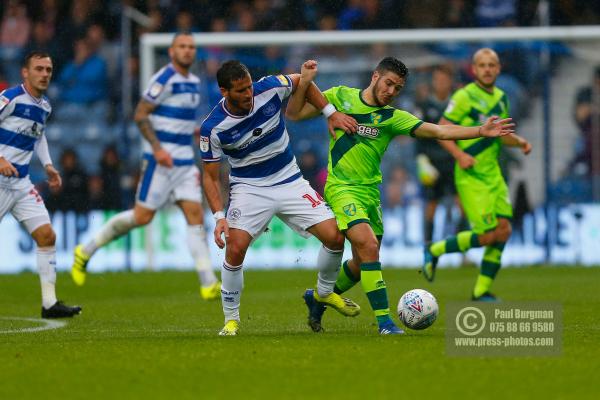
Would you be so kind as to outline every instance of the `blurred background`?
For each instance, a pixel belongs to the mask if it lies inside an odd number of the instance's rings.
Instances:
[[[145,83],[140,71],[150,68],[152,73],[169,61],[165,45],[152,46],[150,58],[141,58],[141,38],[155,34],[188,31],[200,34],[284,31],[332,33],[373,30],[413,30],[426,36],[437,29],[486,28],[482,32],[507,32],[510,28],[544,26],[593,28],[600,24],[600,2],[579,0],[312,0],[302,1],[280,0],[128,0],[4,0],[0,5],[0,91],[20,82],[20,60],[29,50],[45,50],[53,56],[55,71],[49,94],[53,110],[46,133],[53,158],[63,175],[64,187],[54,192],[45,187],[43,171],[35,161],[31,176],[42,192],[59,236],[59,269],[68,267],[72,247],[96,229],[113,212],[131,207],[140,171],[140,135],[130,117]],[[535,39],[487,40],[484,33],[475,41],[424,41],[397,44],[387,40],[369,43],[336,45],[299,43],[247,46],[199,45],[194,72],[202,78],[202,104],[198,122],[221,99],[214,75],[220,63],[233,57],[247,64],[255,79],[267,74],[297,72],[304,59],[313,58],[319,61],[318,85],[322,90],[339,85],[366,87],[376,63],[388,54],[402,59],[411,71],[406,87],[394,105],[435,123],[450,92],[471,81],[470,58],[475,50],[484,46],[496,49],[504,69],[496,85],[507,92],[519,133],[535,146],[527,159],[516,150],[504,149],[500,160],[510,187],[515,214],[515,232],[504,260],[509,264],[553,263],[600,264],[600,255],[593,251],[600,239],[600,104],[600,35],[595,38],[552,40]],[[381,188],[386,228],[382,255],[384,262],[398,267],[419,265],[425,229],[423,219],[427,189],[417,179],[417,155],[425,152],[418,140],[401,137],[391,143],[383,162],[384,182]],[[95,258],[90,269],[192,268],[176,239],[185,225],[180,215],[168,209],[149,227],[103,250],[104,256]],[[292,144],[304,176],[321,192],[326,178],[328,135],[322,118],[307,122],[288,124]],[[250,264],[256,267],[310,266],[313,258],[304,259],[304,249],[317,246],[294,236],[285,226],[275,220],[269,233],[256,242]],[[14,271],[30,267],[32,242],[14,221],[5,218],[0,226],[1,235],[12,239],[2,243],[2,254],[11,254],[0,262],[0,271]],[[452,233],[461,226],[461,213],[451,194],[439,196],[434,221],[433,240]],[[265,257],[282,248],[287,249],[278,265],[264,264]],[[460,265],[461,259],[448,257],[448,265]],[[221,253],[213,250],[216,266]]]

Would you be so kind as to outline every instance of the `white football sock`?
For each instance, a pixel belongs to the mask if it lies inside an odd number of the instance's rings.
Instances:
[[[128,210],[119,213],[110,218],[102,227],[93,239],[84,246],[83,251],[91,256],[100,248],[105,245],[125,234],[137,226],[134,217],[134,210]]]
[[[320,249],[317,261],[318,273],[317,292],[320,297],[325,297],[332,293],[336,282],[343,255],[343,250],[332,250],[322,246]]]
[[[207,242],[206,231],[202,225],[187,225],[187,245],[194,260],[201,286],[209,286],[217,282],[218,280],[211,266],[208,243]]]
[[[230,320],[240,320],[239,314],[240,300],[241,294],[243,287],[243,276],[242,265],[236,266],[232,266],[224,261],[222,267],[221,274],[222,284],[221,291],[222,305],[225,318],[225,323]]]
[[[53,306],[57,301],[55,292],[56,274],[56,251],[54,246],[49,247],[38,247],[36,251],[37,266],[41,284],[42,298],[42,306],[47,309]]]

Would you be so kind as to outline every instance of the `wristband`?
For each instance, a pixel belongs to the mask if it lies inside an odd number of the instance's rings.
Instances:
[[[337,111],[335,107],[330,103],[328,103],[321,111],[323,115],[327,118],[328,118]]]
[[[213,212],[213,216],[216,222],[217,221],[225,218],[225,213],[221,210],[222,211],[218,211],[214,213]]]

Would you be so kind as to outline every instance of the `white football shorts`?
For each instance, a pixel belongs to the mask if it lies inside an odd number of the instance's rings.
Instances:
[[[152,210],[156,210],[169,203],[183,200],[201,203],[202,199],[200,171],[196,165],[184,166],[176,166],[169,168],[160,165],[152,161],[148,162],[144,159],[143,172],[137,189],[136,202],[145,207]]]
[[[28,188],[20,189],[11,189],[0,186],[0,222],[6,214],[10,212],[16,220],[24,225],[26,229],[30,234],[43,225],[51,223],[49,215],[42,198],[32,184]]]
[[[227,219],[229,227],[246,231],[255,239],[266,230],[272,218],[276,216],[295,231],[306,238],[310,236],[307,229],[323,221],[334,218],[334,215],[320,195],[315,191],[305,179],[301,178],[291,182],[280,185],[265,187],[260,187],[243,184],[236,184],[231,187],[229,205],[227,213]]]

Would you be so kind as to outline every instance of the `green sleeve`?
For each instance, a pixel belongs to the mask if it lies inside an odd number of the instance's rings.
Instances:
[[[414,131],[424,122],[412,114],[402,110],[395,110],[392,119],[393,117],[392,127],[394,135],[407,135],[414,136]]]
[[[339,108],[336,100],[339,87],[332,87],[322,92],[325,97],[330,104],[334,105],[339,111]]]
[[[443,115],[445,119],[456,124],[460,124],[464,117],[468,115],[470,111],[470,104],[468,95],[465,90],[460,89],[451,98],[445,111]]]

